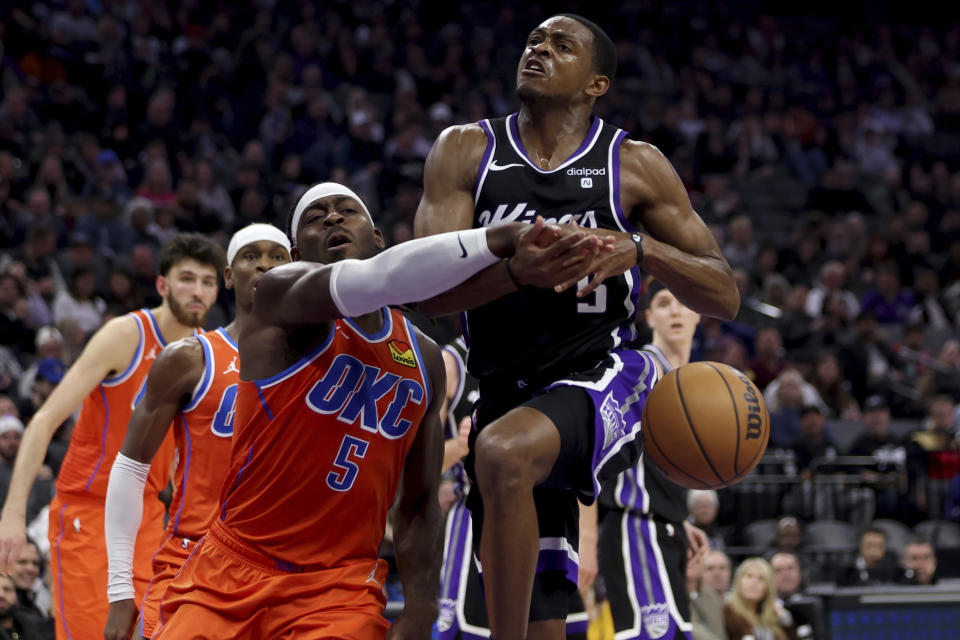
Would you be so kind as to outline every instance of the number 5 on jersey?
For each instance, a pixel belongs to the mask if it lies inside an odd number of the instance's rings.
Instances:
[[[356,460],[364,458],[368,447],[368,442],[350,435],[345,435],[343,439],[333,466],[336,470],[329,473],[326,479],[327,485],[332,489],[339,492],[346,492],[352,488],[359,470]]]

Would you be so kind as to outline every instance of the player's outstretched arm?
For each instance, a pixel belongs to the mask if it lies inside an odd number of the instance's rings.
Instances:
[[[205,363],[202,347],[198,339],[190,337],[170,344],[158,356],[148,375],[144,396],[133,411],[122,449],[111,470],[106,499],[105,525],[108,559],[108,597],[110,608],[104,634],[105,640],[125,640],[129,638],[137,618],[132,569],[136,538],[142,519],[144,490],[152,459],[161,445],[177,412],[189,404],[204,375]]]
[[[445,383],[444,367],[439,348],[425,336],[417,332],[434,395],[404,465],[394,523],[394,539],[396,559],[405,599],[403,612],[388,632],[388,639],[429,637],[432,624],[437,615],[436,591],[440,580],[443,540],[443,521],[438,499],[438,491],[444,447],[441,408]]]
[[[487,142],[486,133],[476,124],[450,127],[439,136],[426,161],[424,177],[424,192],[414,222],[415,238],[473,228],[474,205],[473,187]],[[607,246],[597,247],[585,243],[571,246],[567,252],[545,251],[544,246],[534,242],[525,242],[517,246],[515,256],[508,261],[501,261],[485,269],[456,287],[419,304],[418,309],[430,317],[471,309],[490,302],[516,290],[521,285],[552,287],[571,279],[577,281],[591,273],[590,266],[596,253]]]
[[[446,233],[402,243],[366,260],[349,259],[327,265],[300,262],[275,268],[263,276],[257,287],[253,312],[268,324],[283,327],[322,323],[341,317],[356,317],[386,306],[422,301],[454,287],[481,270],[513,254],[520,243],[534,243],[546,247],[543,252],[560,255],[584,251],[594,253],[601,242],[574,228],[545,224],[541,218],[535,225],[511,224],[489,229],[476,229]]]
[[[110,321],[94,334],[79,357],[27,425],[16,460],[0,522],[0,567],[12,567],[25,540],[25,516],[28,497],[53,435],[57,429],[83,401],[86,396],[112,371],[123,371],[130,363],[136,351],[139,338],[139,331],[135,320],[127,315]]]

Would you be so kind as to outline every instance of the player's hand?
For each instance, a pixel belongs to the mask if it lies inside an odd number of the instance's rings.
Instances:
[[[585,603],[591,593],[598,574],[598,566],[597,543],[596,538],[584,537],[580,538],[579,547],[578,589]]]
[[[688,551],[688,561],[702,559],[710,549],[709,545],[709,541],[705,532],[701,529],[684,520],[683,525],[687,537]]]
[[[516,243],[514,256],[510,258],[509,265],[519,284],[550,288],[572,279],[576,281],[588,274],[598,256],[613,250],[614,242],[610,238],[587,233],[575,224],[547,225],[540,216],[519,237]]]
[[[629,270],[637,265],[637,248],[629,233],[605,234],[601,236],[609,246],[609,248],[593,256],[590,264],[578,263],[579,273],[576,277],[568,278],[554,287],[557,292],[562,292],[577,284],[581,279],[587,276],[592,276],[587,284],[577,289],[577,296],[582,298],[589,295],[608,278],[617,276]]]
[[[0,520],[0,570],[5,571],[12,570],[23,546],[26,544],[26,529],[24,519],[4,515]]]
[[[386,636],[386,640],[420,640],[431,636],[432,627],[436,617],[436,610],[432,615],[428,612],[423,614],[419,614],[415,611],[411,611],[405,606],[404,610],[390,627],[387,632]]]
[[[456,441],[456,451],[459,460],[469,453],[469,435],[472,428],[472,418],[468,415],[463,418],[459,424],[458,431],[455,441]]]
[[[137,619],[138,611],[134,599],[118,600],[110,604],[107,622],[104,631],[104,640],[130,640]]]

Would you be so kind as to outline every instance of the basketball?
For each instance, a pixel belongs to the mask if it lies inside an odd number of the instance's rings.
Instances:
[[[642,425],[646,450],[661,470],[676,484],[693,489],[718,489],[735,483],[751,472],[760,460],[768,443],[770,428],[769,412],[757,387],[740,371],[727,365],[714,362],[695,362],[680,367],[666,374],[654,387],[643,410]]]

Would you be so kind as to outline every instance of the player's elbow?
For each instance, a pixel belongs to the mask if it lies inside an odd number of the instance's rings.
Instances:
[[[731,321],[735,319],[739,312],[741,299],[739,291],[735,285],[731,288],[727,289],[719,301],[720,313],[716,316],[723,321]]]

